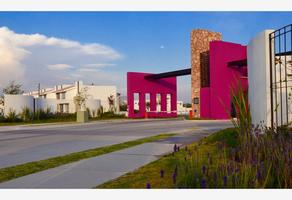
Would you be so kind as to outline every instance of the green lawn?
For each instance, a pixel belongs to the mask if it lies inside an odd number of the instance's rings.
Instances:
[[[98,186],[96,188],[146,188],[146,184],[149,183],[152,188],[181,188],[179,187],[187,188],[188,186],[195,187],[200,187],[199,182],[195,179],[195,175],[192,175],[189,179],[189,172],[192,170],[197,172],[197,179],[202,178],[201,168],[203,165],[208,163],[208,158],[212,156],[213,159],[222,159],[217,157],[218,150],[217,147],[219,143],[226,145],[229,149],[237,144],[235,129],[231,128],[223,130],[190,145],[189,145],[178,152],[167,155],[161,158],[160,159],[142,167],[135,171],[124,175],[116,179]],[[176,167],[178,169],[175,184],[173,177]],[[164,177],[160,177],[161,169],[164,173]],[[190,163],[195,163],[195,166],[189,166]],[[213,168],[218,166],[209,166]],[[217,184],[222,185],[222,182]],[[192,159],[192,162],[188,162]],[[219,163],[212,161],[215,163]]]
[[[162,134],[154,136],[126,142],[109,146],[102,147],[69,154],[38,161],[32,162],[27,163],[10,167],[0,169],[0,183],[6,181],[23,176],[56,167],[66,164],[78,161],[84,159],[93,157],[108,153],[135,146],[143,143],[152,142],[170,137],[176,134]]]

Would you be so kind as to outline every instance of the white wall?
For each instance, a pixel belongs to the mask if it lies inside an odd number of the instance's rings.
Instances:
[[[270,72],[269,67],[270,69],[269,52],[269,33],[273,32],[273,30],[265,30],[257,35],[257,36],[250,41],[247,47],[248,75],[248,82],[249,86],[248,90],[249,102],[251,111],[252,121],[253,125],[259,124],[262,120],[264,125],[271,126],[271,120],[270,97]]]
[[[97,113],[97,111],[100,107],[101,105],[101,101],[96,99],[87,99],[85,103],[86,107],[87,109],[88,107],[91,116],[95,117]]]
[[[12,110],[16,112],[16,114],[20,114],[21,113],[23,108],[26,107],[33,111],[34,107],[34,99],[32,96],[18,95],[11,95],[5,94],[4,97],[4,114],[6,117],[8,113]]]
[[[52,113],[53,113],[57,112],[57,100],[55,99],[50,99],[36,98],[35,101],[35,103],[36,101],[35,106],[36,111],[37,109],[41,109],[46,110],[48,107]]]
[[[83,86],[87,88],[88,99],[99,99],[101,104],[103,107],[105,112],[109,110],[108,96],[113,95],[116,102],[115,103],[115,107],[117,104],[117,97],[116,95],[117,91],[116,86],[98,86],[92,85],[94,86],[89,85],[85,85]]]

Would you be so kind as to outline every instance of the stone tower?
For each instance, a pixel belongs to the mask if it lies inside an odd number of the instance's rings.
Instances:
[[[222,40],[221,33],[213,32],[206,30],[196,29],[191,32],[191,69],[192,67],[191,74],[191,85],[192,109],[194,113],[192,117],[200,117],[200,88],[208,86],[210,81],[209,68],[209,42],[216,40]]]

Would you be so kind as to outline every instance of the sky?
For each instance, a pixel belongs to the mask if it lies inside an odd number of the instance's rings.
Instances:
[[[126,73],[129,71],[157,73],[187,68],[191,67],[190,52],[190,34],[193,29],[207,29],[222,33],[223,40],[238,43],[245,45],[258,33],[266,29],[277,29],[288,24],[292,23],[292,12],[0,12],[0,90],[13,80],[22,84],[24,90],[35,90],[39,82],[43,88],[60,84],[70,84],[77,80],[83,80],[86,84],[107,85],[116,85],[121,94],[126,96]],[[178,100],[190,102],[191,91],[190,76],[178,77]]]

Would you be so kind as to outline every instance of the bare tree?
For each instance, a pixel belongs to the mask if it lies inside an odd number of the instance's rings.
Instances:
[[[85,102],[88,97],[87,91],[88,89],[89,88],[85,87],[83,88],[82,88],[80,92],[74,97],[74,102],[76,106],[76,112],[79,111],[85,111],[86,109]]]
[[[21,89],[22,85],[20,84],[15,83],[15,81],[11,81],[4,89],[3,87],[2,93],[3,93],[0,97],[0,105],[4,106],[4,94],[12,94],[16,95],[18,94],[22,94],[25,92]]]
[[[22,94],[25,92],[21,89],[22,85],[20,84],[15,83],[15,81],[11,81],[4,89],[3,87],[3,94]]]
[[[109,111],[112,112],[114,112],[114,102],[115,100],[113,95],[110,95],[108,98],[109,107]]]

